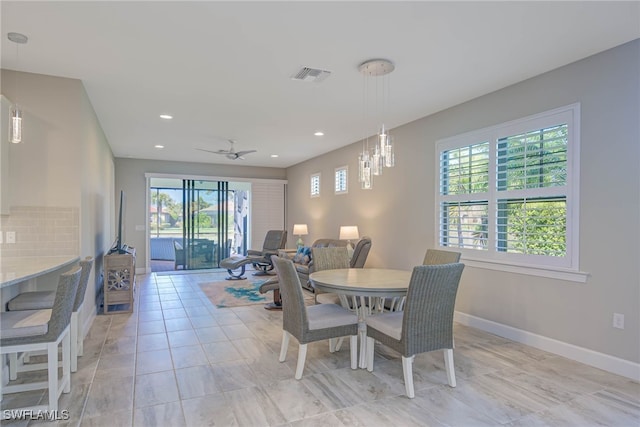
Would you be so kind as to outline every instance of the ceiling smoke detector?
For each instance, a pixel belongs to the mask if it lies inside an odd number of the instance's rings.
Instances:
[[[307,67],[303,67],[295,74],[290,79],[308,82],[320,82],[327,78],[331,73],[330,71],[318,69]]]

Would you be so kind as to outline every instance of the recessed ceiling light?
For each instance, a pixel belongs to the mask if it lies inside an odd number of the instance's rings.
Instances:
[[[273,158],[277,158],[280,156],[277,154],[271,154],[270,157]]]
[[[154,147],[158,149],[163,149],[164,147],[164,145],[155,145]]]
[[[316,136],[324,136],[324,133],[322,131],[318,131],[313,134]]]
[[[162,114],[161,113],[160,118],[167,120],[169,120],[173,118],[173,116],[166,114]]]

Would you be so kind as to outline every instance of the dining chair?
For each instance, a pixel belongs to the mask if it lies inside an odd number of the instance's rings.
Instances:
[[[373,372],[374,356],[374,344],[376,340],[401,353],[406,393],[409,398],[414,398],[412,366],[416,354],[444,349],[445,366],[449,385],[454,388],[456,384],[453,357],[453,318],[456,295],[464,264],[460,263],[414,267],[407,292],[406,305],[404,312],[393,312],[380,314],[366,318],[367,350],[367,369]]]
[[[304,368],[308,343],[346,336],[350,336],[350,347],[351,369],[357,369],[357,347],[358,319],[356,315],[343,307],[333,304],[322,304],[306,307],[300,281],[292,261],[278,256],[273,256],[272,261],[279,279],[283,309],[283,337],[279,359],[280,363],[285,361],[290,337],[294,337],[299,341],[298,357],[295,378],[301,379]]]
[[[458,263],[461,256],[461,252],[439,250],[435,249],[427,249],[423,262],[423,265],[438,265],[443,264]],[[388,311],[401,311],[404,309],[404,305],[406,301],[406,296],[401,298],[394,298],[387,305]]]
[[[314,271],[320,271],[334,269],[350,268],[350,259],[347,247],[320,247],[316,248],[312,248],[312,257],[314,265]],[[316,292],[314,294],[314,299],[316,303],[325,303],[341,304],[338,295],[333,293],[326,293],[320,294]]]
[[[347,247],[318,247],[312,249],[312,257],[314,264],[314,271],[319,271],[335,269],[351,268],[349,251]],[[314,302],[324,304],[341,304],[344,308],[348,307],[348,302],[345,296],[341,297],[334,293],[318,293],[317,290],[314,294]],[[330,352],[339,351],[343,341],[343,337],[335,339],[333,338],[329,340],[329,344]]]
[[[455,263],[459,262],[461,256],[461,252],[439,250],[435,249],[427,249],[423,262],[423,265],[434,265]]]
[[[16,353],[45,350],[47,354],[47,381],[7,385],[3,385],[2,377],[2,371],[0,368],[0,396],[6,393],[14,393],[42,389],[48,389],[48,405],[43,405],[20,409],[37,411],[42,410],[56,411],[58,407],[58,400],[61,393],[69,393],[71,388],[70,357],[70,319],[82,269],[78,267],[60,275],[52,309],[36,310],[14,311],[0,313],[0,355],[8,354],[10,359],[15,359]],[[58,379],[58,347],[62,342],[62,377]],[[10,363],[9,375],[10,379],[15,379],[17,374],[11,367],[16,365]]]
[[[92,267],[94,263],[94,258],[89,256],[79,262],[80,266],[82,270],[78,287],[75,297],[71,317],[71,372],[77,372],[77,358],[83,355],[83,348],[84,334],[80,332],[80,326],[79,319]],[[21,293],[7,303],[8,311],[34,310],[52,309],[57,291],[32,291]],[[45,364],[31,364],[23,366],[23,371],[32,371],[46,368]],[[25,363],[28,359],[28,352],[24,357]]]

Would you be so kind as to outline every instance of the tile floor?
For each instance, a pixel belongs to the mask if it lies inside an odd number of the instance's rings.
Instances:
[[[285,364],[277,362],[281,336],[281,312],[266,311],[259,305],[218,309],[201,293],[197,283],[220,280],[223,272],[139,276],[136,308],[133,314],[98,315],[85,341],[85,355],[79,359],[79,371],[72,375],[72,392],[61,397],[60,408],[69,410],[70,419],[56,424],[75,426],[468,426],[640,426],[640,385],[636,382],[462,325],[455,327],[456,348],[454,355],[458,387],[447,387],[442,352],[417,355],[414,366],[415,400],[404,397],[401,363],[397,354],[377,344],[375,371],[350,370],[348,340],[340,352],[331,354],[326,343],[310,344],[304,376],[300,381],[293,380],[298,346],[292,340]],[[43,391],[4,396],[3,406],[37,401],[47,397]],[[8,426],[36,425],[42,422],[24,421],[2,422]]]

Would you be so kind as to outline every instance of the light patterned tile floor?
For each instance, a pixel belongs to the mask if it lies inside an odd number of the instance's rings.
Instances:
[[[640,426],[640,385],[630,380],[462,325],[455,326],[456,349],[454,355],[458,387],[447,387],[442,352],[417,355],[414,366],[415,400],[405,398],[400,357],[388,348],[377,345],[375,371],[349,369],[348,339],[340,352],[330,354],[326,342],[310,344],[302,381],[293,380],[298,346],[292,339],[285,364],[277,361],[281,337],[282,312],[264,310],[261,305],[219,309],[212,305],[199,288],[198,283],[220,280],[226,272],[139,275],[135,311],[129,314],[98,315],[85,340],[85,355],[79,359],[79,371],[72,375],[72,393],[61,396],[60,409],[69,409],[70,419],[45,425],[84,426],[404,426]],[[47,397],[42,391],[5,396],[1,408],[14,406],[17,402],[36,402]],[[2,425],[19,426],[42,424],[37,421],[5,421]]]

